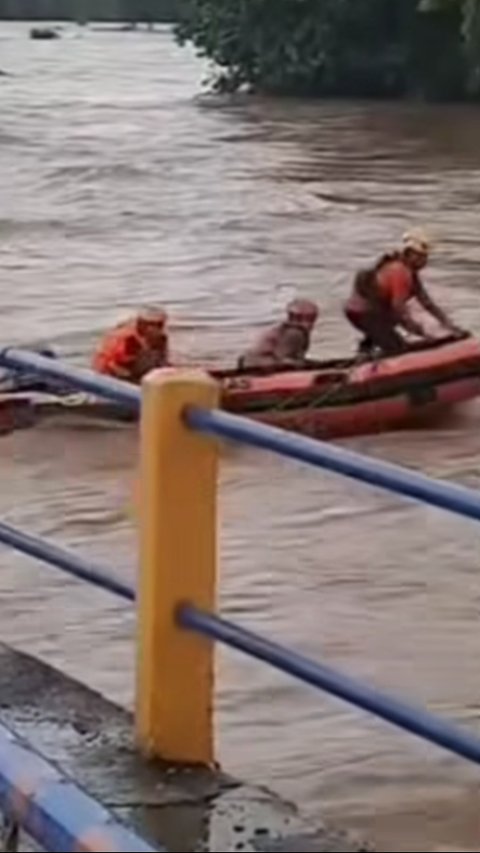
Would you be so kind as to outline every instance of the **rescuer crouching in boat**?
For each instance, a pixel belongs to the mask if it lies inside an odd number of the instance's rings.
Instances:
[[[344,308],[345,315],[351,324],[366,335],[360,345],[360,352],[370,353],[377,348],[384,354],[397,354],[408,349],[408,342],[397,327],[401,326],[408,332],[427,341],[436,340],[435,336],[428,332],[413,316],[408,304],[413,298],[449,332],[460,337],[465,334],[432,299],[421,280],[420,273],[427,265],[430,253],[430,244],[428,238],[423,232],[415,230],[405,234],[401,251],[385,254],[372,268],[358,272],[355,278],[353,290]]]
[[[169,344],[167,328],[167,313],[161,308],[146,308],[135,317],[113,329],[105,336],[93,358],[93,367],[97,372],[134,383],[140,382],[143,376],[152,369],[169,366]]]
[[[238,363],[239,369],[266,369],[278,367],[300,367],[305,365],[311,342],[312,333],[318,319],[319,311],[317,304],[305,299],[295,299],[287,306],[287,318],[282,322],[277,324],[261,335],[256,344],[241,356]]]

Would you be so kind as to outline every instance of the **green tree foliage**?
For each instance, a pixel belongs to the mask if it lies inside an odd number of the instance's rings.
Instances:
[[[216,84],[218,89],[235,90],[241,87],[275,93],[309,95],[336,95],[389,97],[411,95],[441,98],[457,98],[480,93],[480,0],[181,0],[177,36],[181,44],[190,40],[201,54],[211,59],[218,69]]]
[[[422,0],[420,8],[424,13],[429,14],[448,16],[455,16],[459,25],[466,70],[466,83],[467,93],[477,96],[480,94],[480,0]]]
[[[175,19],[176,5],[176,0],[117,0],[120,8],[120,14],[117,16],[133,22],[139,22],[152,23],[160,21],[172,21]]]

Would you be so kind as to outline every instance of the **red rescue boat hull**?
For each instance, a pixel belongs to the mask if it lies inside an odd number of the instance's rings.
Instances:
[[[265,376],[234,375],[222,377],[223,393],[222,405],[226,410],[290,430],[325,439],[329,439],[396,430],[434,422],[457,406],[480,396],[480,343],[471,338],[423,348],[398,356],[339,368],[339,362],[331,362],[317,370],[281,372]]]
[[[471,336],[461,340],[453,340],[421,345],[401,355],[362,363],[354,360],[335,360],[313,364],[308,369],[261,372],[230,370],[210,371],[221,387],[221,405],[224,410],[292,431],[323,439],[331,439],[370,434],[414,427],[423,424],[433,424],[457,406],[480,396],[480,343]],[[0,434],[35,424],[42,417],[60,416],[63,421],[128,422],[137,417],[114,405],[90,397],[77,399],[13,393],[0,398]]]

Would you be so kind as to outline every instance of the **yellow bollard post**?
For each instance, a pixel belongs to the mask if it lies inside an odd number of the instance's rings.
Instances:
[[[215,607],[217,533],[216,512],[218,447],[215,441],[198,435],[184,424],[181,415],[188,403],[212,409],[219,404],[218,384],[200,370],[156,370],[144,380],[142,399],[140,479],[140,574],[138,598],[138,645],[136,721],[138,744],[144,755],[172,762],[207,765],[214,761],[213,730],[213,701],[214,679],[213,648],[210,642],[178,627],[175,621],[175,608],[180,602],[187,601],[209,611]]]

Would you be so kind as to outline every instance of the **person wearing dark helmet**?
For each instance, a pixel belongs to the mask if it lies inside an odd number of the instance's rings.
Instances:
[[[357,273],[352,292],[345,306],[345,314],[352,326],[365,334],[359,349],[365,352],[372,351],[376,348],[388,355],[400,353],[408,347],[407,341],[400,331],[402,329],[417,337],[428,341],[435,339],[413,315],[410,309],[411,301],[416,300],[423,309],[437,320],[441,326],[458,337],[465,333],[447,315],[426,290],[420,274],[428,263],[430,252],[429,238],[421,231],[416,230],[405,233],[401,250],[383,255],[372,268]]]
[[[311,342],[311,336],[319,315],[319,310],[316,304],[306,299],[294,299],[287,307],[287,317],[281,322],[276,324],[261,335],[254,346],[246,351],[239,359],[239,368],[244,369],[253,369],[295,366],[302,366],[306,361]]]

